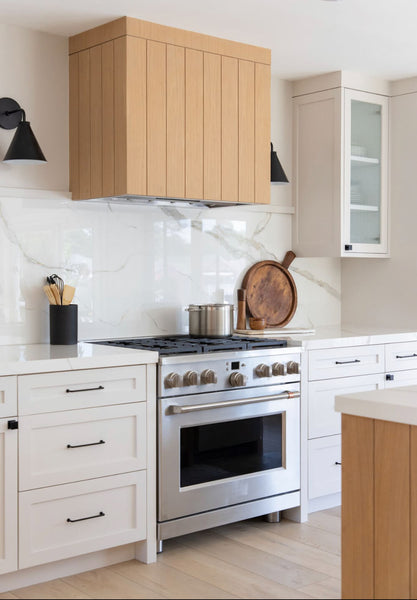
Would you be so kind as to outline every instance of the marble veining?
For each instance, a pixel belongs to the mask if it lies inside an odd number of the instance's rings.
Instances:
[[[0,287],[0,344],[42,343],[48,341],[48,304],[42,289],[46,275],[56,272],[77,289],[75,300],[79,307],[79,340],[188,332],[188,314],[184,309],[191,303],[226,302],[237,304],[236,293],[248,268],[257,261],[269,259],[281,261],[291,246],[291,215],[265,210],[252,211],[244,207],[230,207],[212,209],[121,205],[109,203],[72,202],[65,194],[45,194],[45,198],[6,196],[4,190],[0,197],[0,257],[2,272]],[[295,327],[315,327],[340,323],[340,261],[336,259],[312,259],[296,258],[291,268],[298,291],[299,305],[291,324]]]

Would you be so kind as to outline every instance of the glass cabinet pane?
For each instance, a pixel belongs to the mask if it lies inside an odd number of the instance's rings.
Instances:
[[[351,99],[351,107],[350,190],[350,244],[369,244],[376,245],[381,243],[381,161],[382,127],[382,105]]]

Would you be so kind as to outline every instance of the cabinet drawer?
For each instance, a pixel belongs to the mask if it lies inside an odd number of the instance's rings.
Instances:
[[[17,416],[17,376],[8,376],[6,377],[0,377],[0,418],[6,417]]]
[[[335,463],[341,463],[341,435],[337,435],[328,437],[315,439],[308,442],[309,448],[309,483],[308,487],[310,499],[331,494],[337,493],[341,491],[341,465]]]
[[[23,415],[62,411],[74,409],[146,401],[146,366],[135,366],[133,367],[124,367],[84,370],[20,376],[18,378],[19,414]]]
[[[385,381],[385,388],[393,388],[402,386],[406,386],[417,385],[417,369],[412,370],[407,370],[388,373],[386,377],[391,377],[394,379],[389,379]]]
[[[395,371],[402,370],[417,369],[417,341],[413,342],[406,342],[391,344],[386,344],[386,371]]]
[[[143,469],[146,465],[146,403],[133,404],[20,417],[19,423],[19,487],[21,491],[39,487],[55,485]]]
[[[341,415],[334,410],[334,404],[335,396],[339,394],[352,393],[380,389],[384,388],[384,374],[377,374],[375,375],[366,375],[355,377],[342,378],[334,380],[322,380],[308,383],[308,434],[309,438],[315,438],[339,434],[341,433]]]
[[[373,345],[371,346],[359,346],[343,348],[316,350],[309,351],[309,379],[313,380],[328,379],[358,375],[363,375],[377,373],[383,373],[385,369],[384,360],[384,345]]]
[[[137,472],[19,493],[20,524],[19,531],[19,569],[142,540],[146,537],[146,471]]]

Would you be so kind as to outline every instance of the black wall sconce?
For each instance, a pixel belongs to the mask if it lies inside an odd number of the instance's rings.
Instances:
[[[16,129],[15,133],[9,148],[2,162],[11,163],[19,163],[34,164],[47,162],[44,155],[34,135],[30,126],[30,122],[26,121],[26,117],[25,112],[16,101],[10,98],[5,97],[0,99],[0,127],[4,129]]]
[[[271,184],[285,184],[289,182],[282,166],[280,162],[276,153],[273,148],[273,144],[271,142]]]

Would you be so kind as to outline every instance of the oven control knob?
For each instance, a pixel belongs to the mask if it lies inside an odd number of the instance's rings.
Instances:
[[[287,371],[286,369],[286,365],[285,365],[281,363],[274,363],[272,366],[272,374],[275,376],[282,376],[286,375]]]
[[[271,372],[271,367],[265,364],[260,364],[255,368],[255,372],[258,378],[264,378],[271,377],[272,373]]]
[[[242,387],[246,385],[247,381],[247,377],[243,374],[239,372],[232,372],[229,378],[230,385],[233,387]]]
[[[287,364],[287,373],[290,374],[299,374],[300,370],[299,369],[299,363],[298,363],[294,361],[289,361]]]
[[[215,372],[211,369],[207,369],[203,370],[200,377],[201,377],[201,384],[213,384],[217,383],[217,376]]]
[[[166,388],[173,388],[180,387],[181,385],[181,378],[179,374],[177,373],[169,373],[165,378],[164,383]]]
[[[184,374],[183,379],[183,385],[186,386],[194,386],[198,384],[198,376],[197,372],[193,371],[188,371]]]

